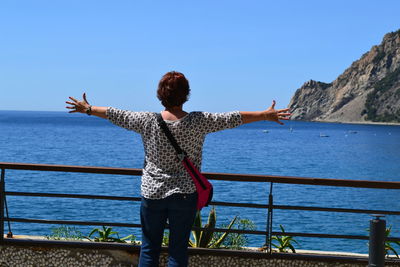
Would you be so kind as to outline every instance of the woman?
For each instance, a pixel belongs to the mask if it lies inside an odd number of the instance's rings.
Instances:
[[[142,197],[140,214],[142,227],[142,244],[140,253],[139,266],[158,266],[164,229],[168,219],[169,227],[169,266],[187,266],[188,262],[187,248],[190,232],[196,213],[196,204],[197,198],[196,189],[191,178],[184,168],[171,144],[157,123],[156,113],[127,111],[109,107],[91,106],[83,93],[83,100],[79,101],[72,97],[66,103],[70,105],[65,108],[71,109],[70,113],[79,112],[104,118],[119,126],[140,133],[144,144],[145,156],[141,186],[141,193]],[[232,112],[222,113],[192,112],[188,113],[181,108],[187,100],[190,92],[189,83],[182,73],[173,71],[165,74],[160,81],[158,86],[157,95],[165,109],[161,114],[178,143],[192,161],[196,167],[201,168],[202,150],[203,144],[206,134],[238,126],[242,124],[264,120],[272,121],[283,124],[280,120],[287,120],[290,114],[287,109],[275,110],[275,100],[267,110],[254,112]]]

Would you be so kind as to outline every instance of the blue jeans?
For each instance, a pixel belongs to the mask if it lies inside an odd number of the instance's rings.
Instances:
[[[141,208],[142,240],[142,244],[140,252],[139,267],[154,267],[159,266],[159,259],[164,230],[168,218],[169,225],[169,249],[168,247],[169,259],[168,266],[173,267],[178,266],[182,267],[188,265],[188,255],[187,250],[190,233],[196,213],[197,193],[190,194],[174,194],[164,199],[153,200],[142,197]]]

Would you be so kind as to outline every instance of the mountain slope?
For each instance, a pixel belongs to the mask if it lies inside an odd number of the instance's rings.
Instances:
[[[292,112],[292,119],[297,120],[325,121],[344,122],[400,122],[400,30],[385,35],[381,44],[373,47],[358,60],[352,63],[336,80],[331,83],[326,83],[310,80],[297,90],[290,102],[289,107]]]

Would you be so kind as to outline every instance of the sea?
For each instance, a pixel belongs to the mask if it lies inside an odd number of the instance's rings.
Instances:
[[[258,122],[207,135],[203,152],[203,172],[250,174],[381,181],[400,181],[400,126],[287,121],[285,125],[269,122]],[[103,119],[64,112],[14,111],[0,111],[0,162],[120,167],[125,168],[142,168],[144,152],[140,135],[118,127]],[[7,196],[7,206],[10,217],[36,219],[98,221],[130,223],[140,223],[138,202],[60,198]],[[140,177],[115,175],[8,170],[5,175],[6,191],[84,194],[120,196],[140,196]],[[400,211],[400,190],[368,189],[286,184],[275,183],[273,187],[274,204],[326,207]],[[367,236],[371,214],[338,213],[307,211],[273,210],[273,231],[280,231],[280,225],[288,232],[361,235]],[[267,204],[270,187],[270,183],[214,181],[214,201],[220,201]],[[295,237],[296,243],[292,243],[296,249],[368,253],[368,241],[324,238]],[[227,225],[236,216],[243,220],[250,220],[256,230],[266,231],[267,213],[265,209],[224,207],[216,206],[217,226]],[[51,236],[58,225],[17,223],[13,222],[10,227],[14,235],[32,235]],[[400,216],[389,215],[384,217],[393,237],[400,237]],[[265,236],[245,235],[248,247],[262,247],[265,242]],[[140,241],[140,229],[113,227],[122,237],[133,233]],[[86,236],[95,226],[74,226]],[[204,225],[211,206],[202,211]],[[6,223],[5,232],[9,230]]]

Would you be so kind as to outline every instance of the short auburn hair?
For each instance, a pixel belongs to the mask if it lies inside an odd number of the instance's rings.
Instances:
[[[157,95],[158,98],[161,102],[164,107],[168,108],[178,106],[180,106],[187,101],[190,92],[189,83],[185,76],[181,72],[172,71],[165,74],[161,79],[158,86]]]

